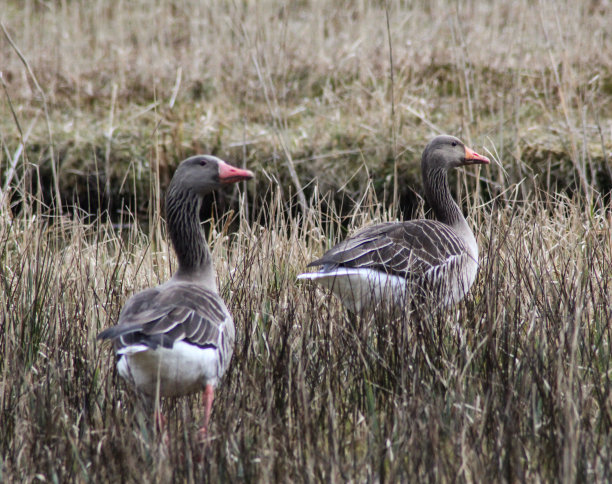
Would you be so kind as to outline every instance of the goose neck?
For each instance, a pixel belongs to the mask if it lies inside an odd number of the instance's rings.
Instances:
[[[168,231],[178,259],[178,269],[173,278],[181,280],[188,280],[194,282],[200,282],[211,289],[216,289],[216,284],[211,255],[200,225],[199,216],[201,204],[201,197],[188,191],[177,189],[171,186],[168,192],[166,204],[166,211]]]
[[[467,223],[460,209],[451,194],[448,183],[447,170],[442,168],[432,170],[423,172],[424,184],[426,199],[431,206],[437,219],[441,222],[451,226],[462,226]]]

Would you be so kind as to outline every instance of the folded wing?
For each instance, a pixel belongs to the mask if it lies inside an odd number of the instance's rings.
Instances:
[[[98,338],[112,340],[118,354],[127,347],[140,346],[155,349],[160,346],[171,349],[177,341],[183,341],[201,348],[216,348],[228,363],[231,356],[235,335],[231,317],[224,303],[217,293],[203,288],[199,285],[187,283],[178,283],[162,288],[152,288],[139,293],[128,300],[119,317],[118,325],[101,332]]]
[[[321,266],[322,272],[331,271],[339,267],[362,268],[371,269],[410,280],[433,277],[447,266],[453,266],[458,262],[457,258],[470,257],[462,240],[449,226],[433,220],[417,220],[403,223],[384,223],[365,228],[331,249],[321,258],[309,264],[309,266]]]

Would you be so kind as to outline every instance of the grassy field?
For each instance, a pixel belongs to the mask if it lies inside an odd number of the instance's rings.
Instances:
[[[612,478],[612,210],[612,50],[612,6],[607,1],[371,2],[260,2],[0,0],[0,326],[0,482],[322,481],[327,482],[609,482]],[[215,399],[208,443],[199,446],[195,436],[203,412],[198,396],[163,403],[169,419],[167,444],[157,435],[136,394],[117,376],[111,351],[94,339],[100,330],[114,324],[123,303],[132,293],[167,279],[177,263],[166,241],[162,207],[164,190],[179,160],[196,153],[211,153],[256,172],[256,179],[210,199],[203,214],[223,293],[237,325],[235,356]],[[455,172],[451,184],[479,241],[482,265],[468,299],[445,313],[392,322],[384,315],[351,321],[335,298],[295,279],[310,261],[347,234],[370,222],[426,215],[419,172],[420,153],[429,139],[439,132],[454,134],[494,161],[489,167]]]

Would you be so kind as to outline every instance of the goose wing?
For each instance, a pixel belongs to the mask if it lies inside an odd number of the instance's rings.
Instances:
[[[331,271],[338,267],[367,268],[409,279],[426,277],[430,273],[439,273],[444,267],[457,264],[464,258],[469,256],[466,246],[457,233],[449,226],[433,220],[417,220],[400,223],[390,222],[367,227],[332,248],[321,258],[309,264],[309,266],[320,266],[323,272]]]
[[[216,292],[205,289],[198,285],[185,283],[168,286],[148,289],[137,294],[128,300],[119,317],[118,324],[100,333],[97,338],[112,340],[117,351],[128,346],[141,345],[154,349],[160,346],[170,348],[178,341],[183,341],[202,348],[210,347],[219,349],[223,353],[231,353],[235,337],[235,331],[233,321],[223,301]]]

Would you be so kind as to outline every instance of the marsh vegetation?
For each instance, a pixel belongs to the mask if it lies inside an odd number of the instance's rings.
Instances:
[[[609,49],[612,8],[607,2],[446,2],[300,2],[284,7],[275,2],[113,2],[4,0],[1,11],[0,228],[0,480],[7,482],[164,481],[561,481],[604,482],[612,479],[612,303],[612,236],[610,211],[612,126],[612,60]],[[167,279],[175,266],[161,209],[165,188],[179,160],[196,153],[210,153],[256,172],[256,181],[210,198],[202,214],[218,273],[220,289],[237,324],[235,356],[215,399],[208,442],[202,448],[194,438],[203,413],[199,396],[164,402],[170,440],[162,443],[137,397],[116,374],[112,352],[94,340],[99,331],[114,324],[125,300],[135,292]],[[338,300],[308,284],[297,284],[296,275],[331,245],[367,223],[425,215],[418,159],[428,139],[440,132],[454,134],[494,161],[484,169],[457,171],[451,185],[478,240],[482,259],[477,280],[465,301],[443,313],[390,323],[383,313],[370,320],[350,320]]]

